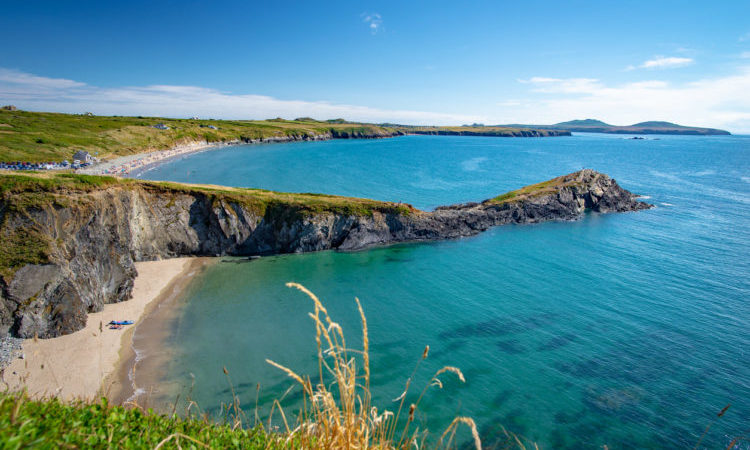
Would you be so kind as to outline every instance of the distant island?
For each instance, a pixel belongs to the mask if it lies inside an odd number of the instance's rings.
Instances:
[[[616,134],[651,134],[674,135],[730,135],[731,133],[724,130],[709,128],[686,126],[680,125],[664,121],[648,121],[626,126],[620,126],[608,124],[602,121],[594,119],[585,119],[583,120],[573,120],[552,125],[526,125],[522,124],[504,125],[499,125],[507,127],[529,128],[545,130],[564,130],[575,132],[609,133]]]

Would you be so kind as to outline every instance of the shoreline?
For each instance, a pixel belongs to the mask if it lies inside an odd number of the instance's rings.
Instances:
[[[150,400],[155,392],[159,392],[163,386],[159,383],[164,365],[168,363],[171,355],[169,347],[163,345],[168,337],[171,328],[164,326],[178,315],[179,309],[176,303],[182,298],[186,288],[197,274],[206,266],[213,263],[218,258],[210,257],[198,257],[191,260],[184,268],[179,277],[173,278],[148,307],[138,323],[130,330],[130,334],[127,338],[127,345],[123,345],[115,370],[102,382],[102,390],[107,393],[107,398],[116,404],[125,404],[136,405],[142,395],[147,395],[146,402]]]
[[[76,170],[76,173],[91,175],[104,175],[136,178],[145,172],[172,159],[204,151],[214,150],[231,146],[254,144],[284,143],[306,141],[319,141],[341,139],[327,135],[315,135],[310,137],[282,136],[255,139],[223,141],[219,142],[198,141],[177,145],[167,149],[157,150],[129,155],[116,157],[110,160],[102,161],[86,168]],[[369,137],[359,139],[384,138],[391,138],[401,136],[419,136],[423,135],[436,136],[462,136],[485,137],[561,137],[570,136],[570,134],[556,134],[547,136],[530,134],[508,135],[477,134],[469,132],[463,133],[441,132],[409,132],[387,136]]]
[[[138,274],[135,280],[132,297],[128,301],[105,305],[102,311],[89,314],[84,328],[74,333],[49,339],[27,339],[23,341],[23,359],[15,357],[2,373],[2,381],[6,388],[13,390],[26,389],[31,398],[57,397],[65,401],[83,399],[95,399],[103,395],[107,396],[110,387],[106,384],[121,365],[122,357],[130,347],[134,330],[144,318],[163,298],[163,294],[180,281],[188,277],[195,264],[205,264],[205,258],[182,257],[164,260],[135,263]],[[111,330],[105,325],[112,320],[133,320],[135,324],[119,330]]]
[[[75,171],[82,174],[93,175],[130,176],[131,172],[139,172],[156,165],[163,163],[170,159],[198,152],[230,145],[235,145],[239,142],[225,143],[210,143],[206,141],[198,141],[190,143],[178,145],[164,150],[159,150],[131,155],[117,157],[107,161],[104,161],[86,168]]]

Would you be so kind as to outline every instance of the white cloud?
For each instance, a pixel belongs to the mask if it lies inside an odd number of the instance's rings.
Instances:
[[[0,104],[14,104],[22,109],[75,113],[87,111],[104,115],[133,115],[179,117],[195,116],[230,119],[263,119],[275,117],[293,118],[306,116],[321,119],[341,118],[366,122],[395,122],[409,124],[459,124],[485,121],[486,117],[469,114],[452,114],[411,110],[392,110],[318,101],[282,100],[267,96],[251,94],[232,94],[208,88],[189,86],[159,85],[104,88],[68,80],[43,77],[9,69],[0,69]]]
[[[380,14],[376,13],[372,13],[370,14],[366,13],[362,14],[363,18],[363,22],[367,24],[372,34],[375,34],[382,29],[382,18]]]
[[[750,40],[750,32],[747,33],[739,37],[738,40],[740,42],[744,42]]]
[[[647,120],[666,120],[686,125],[715,127],[737,132],[750,132],[750,66],[740,67],[737,73],[723,77],[704,79],[687,83],[675,84],[659,80],[644,81],[612,85],[594,79],[582,78],[563,79],[559,78],[537,77],[518,81],[531,85],[531,91],[538,93],[518,106],[498,112],[498,121],[508,123],[554,123],[575,118],[592,117],[611,123],[625,125]]]
[[[632,65],[627,67],[626,70],[633,70],[638,68],[645,69],[666,69],[683,67],[694,63],[693,58],[681,57],[669,57],[657,56],[654,58],[646,61],[637,67]]]
[[[58,88],[67,88],[82,87],[86,84],[71,80],[59,78],[55,78],[41,77],[18,71],[0,68],[0,83],[14,85],[21,89],[28,87],[57,89]]]
[[[529,79],[518,79],[520,83],[533,85],[532,90],[534,92],[549,93],[553,92],[558,93],[566,93],[571,94],[587,92],[600,85],[598,79],[588,78],[573,78],[565,79],[542,77],[533,77]]]
[[[616,84],[593,78],[569,78],[538,76],[520,80],[523,90],[509,90],[509,96],[471,105],[471,111],[449,108],[446,113],[413,109],[385,109],[320,101],[282,100],[267,96],[251,94],[235,94],[202,87],[165,85],[110,87],[99,87],[71,80],[44,77],[8,69],[0,69],[0,104],[15,104],[21,109],[78,113],[90,111],[96,114],[137,115],[176,117],[194,116],[230,119],[262,119],[274,117],[292,118],[306,116],[324,119],[341,117],[355,121],[451,125],[467,123],[555,123],[576,118],[596,118],[610,123],[624,125],[649,120],[666,120],[686,125],[714,127],[741,133],[750,133],[750,64],[745,64],[729,75],[678,83],[655,79]]]
[[[739,57],[742,59],[750,59],[750,51],[744,51],[746,52],[742,52]]]

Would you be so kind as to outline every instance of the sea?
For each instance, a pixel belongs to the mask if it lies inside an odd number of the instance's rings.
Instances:
[[[368,321],[373,402],[379,411],[398,409],[398,399],[428,344],[431,350],[414,375],[405,403],[413,403],[435,372],[443,366],[457,366],[465,377],[465,384],[451,373],[441,374],[442,387],[428,387],[414,420],[432,443],[457,415],[474,418],[485,447],[503,444],[506,430],[542,448],[694,448],[747,448],[750,425],[750,136],[649,136],[637,141],[626,135],[576,134],[570,137],[521,138],[410,136],[373,140],[343,140],[225,147],[169,161],[136,176],[145,179],[250,187],[289,192],[313,192],[404,202],[425,210],[448,204],[483,200],[523,186],[589,167],[607,174],[656,208],[633,213],[587,214],[580,220],[497,227],[474,237],[439,242],[395,245],[354,252],[328,251],[265,257],[251,261],[227,257],[203,268],[160,324],[160,339],[135,341],[140,358],[152,362],[150,393],[140,400],[168,410],[188,403],[220,421],[236,395],[251,427],[257,418],[266,421],[275,399],[292,419],[302,404],[300,388],[266,358],[314,378],[318,370],[311,300],[285,283],[299,282],[318,295],[345,334],[349,348],[362,348],[362,328],[354,297],[359,298]],[[464,428],[457,436],[461,445],[470,441]],[[278,412],[270,421],[281,428]]]

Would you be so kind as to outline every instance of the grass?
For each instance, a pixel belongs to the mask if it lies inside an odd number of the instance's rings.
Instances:
[[[112,406],[104,397],[97,403],[79,401],[66,403],[53,398],[40,400],[31,400],[23,393],[0,393],[0,449],[39,448],[183,448],[288,448],[279,437],[264,432],[261,428],[246,429],[233,427],[227,424],[218,424],[202,419],[162,415],[136,408],[127,409],[122,406]]]
[[[376,213],[408,215],[421,213],[410,205],[406,204],[320,194],[300,193],[286,193],[255,189],[145,181],[121,178],[50,172],[30,173],[0,172],[0,238],[3,244],[0,248],[0,275],[8,284],[16,271],[27,264],[44,264],[49,262],[53,244],[46,234],[44,224],[36,223],[35,212],[42,210],[48,211],[69,206],[73,203],[82,211],[91,203],[86,194],[107,188],[128,189],[142,189],[163,196],[186,194],[199,198],[204,196],[214,205],[239,205],[270,223],[280,224],[319,214],[331,213],[352,216],[371,216]],[[225,208],[231,212],[232,207]]]
[[[526,186],[522,188],[502,194],[487,201],[488,203],[499,204],[524,201],[534,197],[546,195],[554,194],[564,188],[569,187],[579,187],[583,185],[578,178],[579,172],[576,172],[539,183]]]
[[[287,283],[288,287],[299,289],[313,301],[314,311],[310,316],[315,324],[318,365],[317,383],[313,385],[310,376],[300,376],[292,370],[270,360],[266,362],[283,371],[299,385],[305,396],[304,406],[293,429],[284,421],[288,437],[297,438],[304,448],[357,448],[408,449],[415,445],[419,448],[423,447],[426,435],[412,427],[416,415],[425,392],[431,387],[442,388],[441,375],[452,374],[465,383],[464,376],[458,368],[448,366],[436,371],[415,402],[406,406],[405,402],[411,386],[411,382],[421,362],[428,357],[430,347],[426,347],[411,376],[407,380],[396,411],[384,410],[380,412],[371,404],[369,350],[367,321],[359,300],[356,300],[362,323],[363,350],[354,350],[347,347],[342,328],[331,317],[318,297],[298,283]],[[470,428],[475,448],[481,449],[481,443],[474,420],[466,417],[457,417],[440,437],[438,445],[450,447],[457,427],[462,424]]]
[[[415,424],[425,393],[431,389],[442,389],[444,377],[450,376],[466,382],[459,368],[448,366],[439,369],[429,380],[414,401],[409,403],[411,384],[421,364],[429,355],[429,345],[425,349],[405,383],[404,393],[393,403],[398,407],[380,411],[372,403],[369,343],[367,320],[360,302],[356,299],[362,325],[362,350],[347,347],[343,330],[329,315],[324,305],[315,295],[298,283],[287,283],[288,287],[300,290],[313,301],[314,312],[309,314],[314,323],[318,365],[317,383],[313,384],[310,376],[298,374],[292,370],[270,360],[270,364],[287,374],[304,395],[303,407],[293,415],[285,413],[278,400],[274,401],[266,424],[258,418],[257,403],[254,420],[248,420],[232,387],[233,403],[222,407],[222,421],[218,423],[190,412],[190,406],[184,417],[160,414],[133,405],[129,407],[113,406],[104,397],[98,402],[75,401],[68,403],[52,398],[32,400],[24,393],[0,393],[0,448],[16,449],[29,447],[50,448],[218,448],[233,448],[368,449],[455,448],[458,428],[466,427],[469,446],[481,450],[481,440],[473,419],[466,417],[456,417],[431,443],[427,443],[428,430],[419,430]],[[504,448],[526,448],[521,437],[505,431]],[[272,426],[275,414],[283,425],[282,430]]]
[[[168,148],[183,143],[199,141],[222,142],[292,136],[301,138],[330,133],[336,136],[347,136],[359,134],[389,136],[398,132],[393,128],[369,124],[331,123],[312,120],[288,120],[278,119],[262,121],[173,119],[152,117],[89,116],[56,113],[0,110],[0,162],[20,161],[41,162],[71,160],[74,152],[83,149],[104,159],[109,158]],[[161,122],[170,128],[162,131],[152,127]],[[213,125],[216,129],[207,128]]]
[[[264,139],[292,136],[299,139],[328,134],[335,138],[358,137],[386,137],[401,134],[416,133],[420,134],[442,132],[449,134],[465,134],[495,136],[514,136],[526,129],[507,127],[421,127],[385,124],[381,125],[351,122],[340,119],[321,121],[306,117],[289,120],[279,118],[266,120],[236,120],[176,119],[152,117],[94,116],[56,113],[0,110],[0,162],[24,161],[33,162],[71,161],[74,151],[85,150],[103,159],[165,149],[184,143],[203,141],[215,143]],[[166,131],[152,127],[162,123],[170,128]],[[551,131],[536,130],[543,135],[556,133]]]

